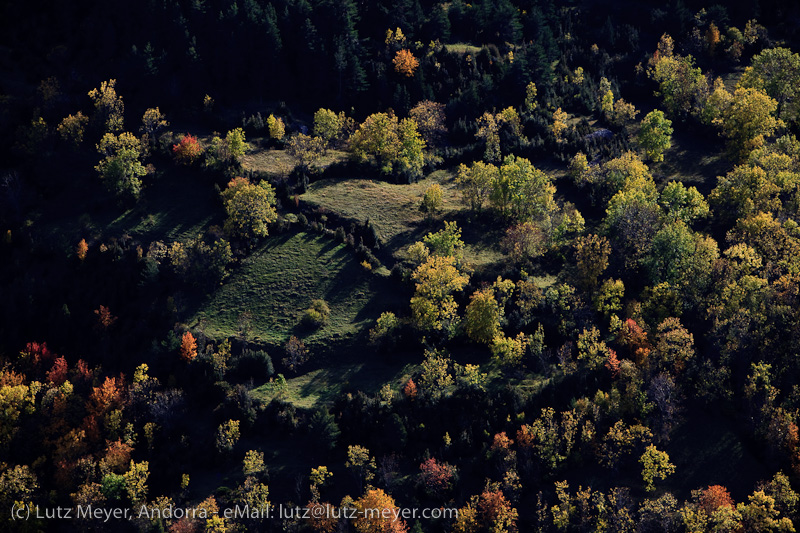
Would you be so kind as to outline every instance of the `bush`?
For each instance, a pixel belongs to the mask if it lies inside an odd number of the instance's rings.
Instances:
[[[237,378],[243,380],[252,378],[255,381],[265,381],[274,374],[274,369],[271,357],[264,350],[255,350],[245,349],[235,361],[233,369],[233,375]]]
[[[301,319],[303,324],[313,327],[319,327],[327,323],[330,313],[330,309],[327,303],[321,299],[316,299],[311,302],[311,307],[305,311]]]

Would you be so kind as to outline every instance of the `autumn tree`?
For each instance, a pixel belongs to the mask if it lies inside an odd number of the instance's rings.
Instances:
[[[365,447],[358,445],[350,445],[347,450],[347,459],[344,466],[349,469],[359,483],[359,493],[363,489],[364,483],[368,483],[374,478],[374,474],[376,467],[375,459],[370,456],[369,450]]]
[[[288,154],[294,158],[303,176],[307,176],[311,170],[313,164],[323,157],[326,152],[326,141],[321,137],[311,136],[301,133],[296,133],[290,137],[286,145],[286,150]]]
[[[501,316],[501,309],[495,297],[493,289],[490,288],[477,291],[471,296],[470,303],[466,306],[465,321],[466,334],[474,341],[485,344],[490,344],[499,331],[499,320]]]
[[[100,87],[92,90],[88,93],[93,102],[95,109],[95,114],[93,118],[97,124],[101,125],[105,132],[112,133],[122,131],[124,126],[124,105],[121,97],[116,94],[116,79],[110,79],[110,80],[102,82]]]
[[[427,99],[416,104],[410,111],[409,116],[416,122],[420,134],[428,146],[435,147],[440,146],[444,140],[448,131],[446,126],[445,105]]]
[[[665,117],[663,112],[659,110],[655,110],[646,115],[641,124],[638,139],[639,143],[645,151],[646,157],[655,162],[663,161],[664,157],[663,152],[671,147],[671,136],[673,132],[671,121]]]
[[[393,60],[395,70],[400,74],[407,77],[412,77],[419,66],[419,62],[410,50],[404,49],[397,52]]]
[[[433,218],[437,211],[441,210],[443,199],[443,195],[441,186],[435,182],[425,190],[420,208],[427,214],[429,218]]]
[[[420,388],[424,396],[434,404],[445,395],[452,386],[454,382],[454,378],[450,369],[451,365],[451,360],[442,351],[432,350],[426,350],[421,373],[418,380]]]
[[[411,306],[414,323],[421,329],[425,331],[435,331],[448,330],[457,318],[457,305],[454,299],[453,294],[461,291],[468,282],[468,277],[460,272],[456,265],[456,260],[451,256],[444,256],[432,255],[411,274],[416,286],[415,294],[411,300]]]
[[[415,178],[421,175],[424,164],[424,156],[425,142],[419,133],[416,122],[412,119],[404,119],[400,122],[394,114],[376,113],[368,117],[359,127],[351,138],[351,145],[357,158],[365,161],[372,156],[384,174],[399,174],[411,179]]]
[[[283,139],[285,135],[285,126],[282,117],[276,117],[272,114],[270,114],[266,121],[267,128],[270,138],[279,141]]]
[[[180,349],[180,355],[183,360],[187,362],[191,362],[197,355],[197,344],[195,339],[191,332],[186,331],[182,337]]]
[[[155,108],[148,108],[143,115],[140,130],[144,137],[143,139],[144,143],[151,147],[155,146],[159,133],[169,126],[169,123],[160,111],[158,107]]]
[[[217,451],[222,454],[229,454],[240,439],[240,422],[237,420],[228,420],[220,425],[217,430],[215,442]]]
[[[78,243],[76,247],[76,255],[78,259],[82,262],[86,259],[88,252],[89,247],[85,239],[81,239]]]
[[[172,147],[174,155],[176,161],[180,164],[189,166],[195,163],[202,155],[203,151],[196,137],[189,134],[181,137],[180,141]]]
[[[529,82],[526,87],[525,108],[529,113],[534,111],[537,107],[537,96],[538,92],[536,84],[533,82]]]
[[[492,191],[499,176],[499,168],[495,165],[478,161],[468,167],[463,163],[459,166],[456,181],[461,192],[463,202],[475,211],[480,212],[485,202],[489,200]]]
[[[746,69],[739,82],[739,87],[763,90],[766,94],[777,102],[776,117],[790,119],[796,116],[798,100],[797,99],[800,94],[800,55],[786,48],[778,47],[763,50],[753,58],[750,66]]]
[[[272,186],[266,181],[262,181],[258,184],[251,184],[249,179],[238,177],[229,182],[227,188],[220,193],[228,216],[223,227],[229,234],[244,239],[250,239],[256,237],[264,237],[268,235],[268,225],[277,220],[277,213],[275,209],[275,192]]]
[[[225,140],[227,144],[230,155],[235,160],[237,160],[244,155],[249,146],[246,141],[244,130],[241,128],[235,128],[227,133]]]
[[[659,42],[658,49],[651,59],[648,71],[648,76],[659,84],[659,90],[657,94],[662,98],[664,106],[672,116],[685,116],[696,110],[698,99],[707,89],[707,81],[700,68],[695,67],[694,59],[691,55],[684,57],[673,53],[674,44],[672,38],[665,33]]]
[[[407,529],[405,523],[402,519],[397,518],[398,509],[393,498],[380,489],[368,489],[363,496],[353,503],[356,510],[356,518],[352,521],[357,533],[405,533]]]
[[[343,126],[340,117],[335,113],[329,109],[319,108],[314,115],[314,123],[313,130],[314,136],[323,139],[328,145],[338,138]]]
[[[143,151],[140,140],[130,133],[124,132],[117,135],[110,133],[106,133],[97,146],[97,150],[104,157],[95,169],[106,184],[108,188],[120,197],[128,196],[138,200],[143,185],[140,178],[148,173],[142,162],[141,158]]]
[[[766,137],[772,135],[783,123],[774,116],[778,103],[761,90],[741,87],[734,92],[731,104],[722,112],[722,132],[729,140],[729,148],[732,154],[741,159],[745,158],[751,151],[762,146]]]
[[[61,138],[64,142],[69,144],[75,149],[79,148],[82,143],[84,138],[85,128],[88,122],[88,118],[79,111],[74,115],[70,114],[59,123],[57,130]]]
[[[530,222],[523,222],[510,226],[507,230],[500,244],[503,251],[508,254],[514,263],[518,265],[523,265],[536,258],[544,254],[547,250],[549,242],[549,237],[541,225]]]
[[[590,234],[585,236],[578,237],[575,242],[575,247],[576,273],[579,284],[588,290],[592,290],[597,284],[599,276],[604,272],[608,265],[611,249],[609,241],[604,237]]]
[[[568,115],[559,106],[553,114],[553,123],[550,128],[550,130],[557,142],[563,142],[563,135],[568,125],[567,126]]]
[[[438,461],[434,458],[430,458],[419,465],[420,471],[419,477],[422,485],[427,493],[436,498],[443,498],[452,488],[456,472],[456,468],[446,462],[442,462]]]
[[[492,203],[503,215],[511,217],[520,222],[542,220],[555,210],[554,194],[556,190],[549,176],[542,171],[534,167],[528,159],[511,155],[506,157],[501,167],[490,196]]]
[[[284,348],[285,348],[286,358],[282,361],[284,365],[292,371],[296,371],[309,360],[309,351],[303,342],[297,337],[293,335],[287,342]]]
[[[669,455],[665,452],[659,451],[654,445],[650,444],[640,458],[639,461],[642,466],[642,475],[645,485],[645,490],[651,492],[655,490],[654,479],[664,479],[675,472],[675,466],[669,461]]]

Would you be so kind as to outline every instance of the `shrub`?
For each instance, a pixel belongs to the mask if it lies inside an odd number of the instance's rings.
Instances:
[[[330,309],[327,303],[321,299],[316,299],[311,302],[311,307],[305,311],[302,317],[302,323],[314,327],[318,327],[323,325],[327,322],[330,315]]]

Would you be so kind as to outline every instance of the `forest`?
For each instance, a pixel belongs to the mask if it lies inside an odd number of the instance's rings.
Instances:
[[[396,533],[631,532],[794,532],[800,525],[800,6],[792,0],[648,0],[609,2],[590,0],[108,0],[0,1],[0,522],[2,531]]]

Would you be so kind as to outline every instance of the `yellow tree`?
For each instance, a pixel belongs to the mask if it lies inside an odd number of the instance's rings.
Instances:
[[[398,509],[393,498],[380,489],[368,489],[363,496],[355,501],[356,517],[353,521],[354,528],[360,533],[404,533],[407,529],[404,521],[396,517]]]
[[[559,142],[563,142],[563,134],[567,127],[567,123],[568,115],[559,106],[553,115],[553,123],[551,127],[551,131],[555,138]]]
[[[227,188],[221,194],[228,217],[224,224],[225,230],[232,235],[246,239],[268,235],[268,225],[277,219],[277,212],[275,208],[275,192],[272,186],[264,180],[257,185],[252,184],[245,178],[238,177],[230,181]]]
[[[397,72],[407,77],[412,77],[419,65],[419,62],[415,56],[407,49],[402,49],[397,52],[393,60],[394,67]]]
[[[95,107],[95,120],[102,125],[107,132],[115,132],[122,131],[124,124],[124,105],[121,97],[117,95],[115,88],[116,84],[116,79],[111,79],[105,82],[102,82],[100,88],[96,88],[88,93]]]
[[[777,102],[762,91],[757,89],[740,87],[734,92],[731,105],[724,110],[722,116],[723,135],[729,138],[729,147],[732,153],[742,159],[746,157],[751,151],[762,146],[765,138],[773,134],[784,123],[774,117],[777,107]]]
[[[456,259],[451,256],[442,256],[432,255],[412,273],[412,278],[416,283],[416,291],[411,300],[411,306],[414,322],[420,329],[428,331],[437,331],[446,328],[457,318],[457,305],[452,295],[462,290],[469,280],[468,276],[462,274],[456,266]]]

